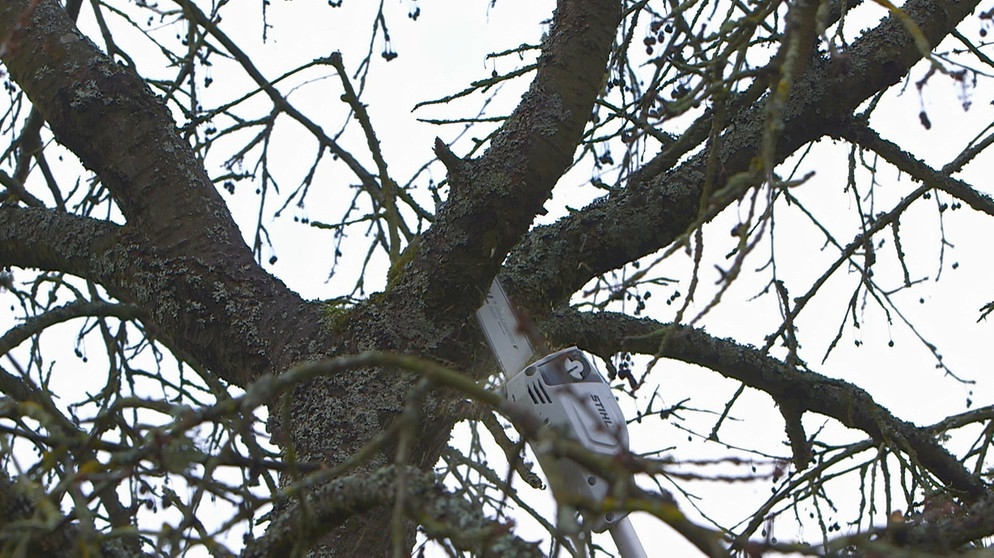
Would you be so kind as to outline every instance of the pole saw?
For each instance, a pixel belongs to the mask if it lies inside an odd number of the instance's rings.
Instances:
[[[500,283],[494,279],[483,306],[476,313],[489,345],[505,376],[504,391],[507,399],[524,407],[544,423],[563,432],[591,451],[608,455],[616,455],[628,450],[629,438],[625,419],[608,383],[585,354],[574,346],[551,354],[532,362],[536,351]],[[609,530],[622,558],[645,558],[646,554],[626,513],[611,512],[597,515],[581,511],[584,527],[594,532]],[[608,494],[608,483],[570,459],[559,459],[559,471],[546,473],[559,475],[568,489],[593,502],[602,502]]]

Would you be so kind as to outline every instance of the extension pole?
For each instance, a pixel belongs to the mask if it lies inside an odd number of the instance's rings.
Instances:
[[[628,515],[610,526],[610,533],[622,558],[647,558],[646,553],[634,529]]]

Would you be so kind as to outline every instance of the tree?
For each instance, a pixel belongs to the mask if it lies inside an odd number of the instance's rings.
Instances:
[[[259,68],[225,3],[147,3],[11,0],[0,6],[0,56],[8,73],[0,249],[6,299],[21,318],[0,340],[11,369],[0,368],[6,473],[0,476],[0,524],[4,553],[177,553],[196,547],[227,556],[224,532],[263,523],[239,553],[246,556],[373,556],[410,553],[417,531],[449,548],[482,555],[541,555],[549,550],[527,542],[499,510],[534,473],[520,456],[519,434],[550,457],[569,456],[611,481],[616,496],[601,506],[652,513],[710,556],[786,551],[888,555],[909,547],[928,554],[968,548],[994,532],[988,470],[992,407],[975,408],[924,427],[892,413],[864,388],[808,366],[818,343],[830,353],[860,323],[904,320],[899,297],[922,288],[916,267],[928,248],[904,239],[918,209],[936,199],[939,213],[965,205],[994,216],[994,201],[957,176],[975,165],[993,136],[954,140],[959,154],[941,169],[885,138],[876,117],[914,70],[918,94],[942,80],[961,85],[966,105],[992,63],[982,42],[991,16],[971,0],[909,0],[860,33],[844,23],[871,7],[856,1],[659,2],[559,0],[540,45],[523,45],[494,56],[521,63],[426,106],[453,113],[426,124],[471,131],[433,145],[433,158],[405,184],[394,177],[379,145],[390,126],[375,127],[363,98],[367,78],[397,56],[388,31],[395,16],[382,3],[374,13],[369,53],[357,66],[337,51],[272,75]],[[485,385],[496,367],[473,316],[496,276],[550,347],[576,345],[604,360],[622,394],[658,381],[660,360],[694,363],[770,397],[784,423],[788,463],[776,462],[773,495],[741,526],[714,526],[695,519],[672,493],[695,477],[675,472],[694,457],[594,456],[544,432]],[[332,261],[368,238],[361,275],[341,299],[308,301],[270,272],[281,246],[269,244],[270,215],[316,205],[311,187],[321,181],[356,183],[329,221],[299,217],[328,237]],[[848,475],[862,480],[856,519],[845,533],[819,515],[819,540],[788,542],[753,537],[768,521],[793,522],[805,505],[834,504],[824,491],[830,480]],[[853,218],[843,227],[820,218],[803,197],[824,165],[807,154],[831,143],[848,159]],[[740,284],[761,285],[758,301],[779,314],[774,330],[723,339],[715,315]],[[789,213],[816,225],[825,265],[810,279],[798,279],[772,247],[793,234],[775,219]],[[837,300],[827,281],[856,276],[855,288],[843,295],[844,323],[826,339],[803,337],[800,325],[820,300]],[[504,448],[508,466],[488,465],[479,452],[464,456],[448,445],[455,424],[469,420]],[[458,102],[490,103],[479,94],[531,80],[508,116],[457,117]],[[74,325],[80,357],[101,342],[101,372],[66,361],[50,344],[66,344],[65,321]],[[570,184],[595,201],[537,225],[552,195]],[[281,141],[316,151],[292,190],[276,151]],[[343,103],[309,105],[300,90],[330,72]],[[716,416],[711,437],[727,457],[708,461],[734,466],[744,458],[719,432],[738,394]],[[254,191],[258,215],[245,241],[232,212]],[[662,408],[652,398],[638,409],[640,418],[693,412],[691,401]],[[212,499],[230,503],[234,511],[215,528],[198,515]],[[78,366],[90,375],[79,393],[49,380]],[[810,419],[819,416],[859,439],[836,445]],[[880,190],[890,168],[921,184],[888,194]],[[982,432],[966,451],[950,447],[949,432],[974,427]],[[169,529],[150,526],[144,508],[176,512]],[[593,504],[556,492],[563,516]],[[902,137],[909,141],[932,125],[923,101],[919,127]],[[559,531],[558,543],[571,550],[586,539]],[[654,290],[674,289],[667,307],[649,298]],[[921,336],[940,369],[951,375],[935,346]],[[213,72],[235,75],[218,95]],[[632,473],[657,481],[657,490],[630,482]],[[716,288],[707,287],[712,260],[718,268]],[[331,126],[320,111],[345,114]],[[270,26],[264,1],[262,35]],[[759,471],[746,480],[770,481]]]

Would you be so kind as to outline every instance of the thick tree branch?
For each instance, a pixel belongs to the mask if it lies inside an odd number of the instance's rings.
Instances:
[[[709,153],[706,149],[675,169],[657,168],[658,174],[638,173],[625,189],[601,199],[554,224],[532,230],[512,253],[503,273],[505,285],[518,302],[535,314],[566,300],[589,279],[665,247],[681,237],[696,220],[706,178],[719,190],[730,176],[748,171],[764,138],[766,114],[761,103],[728,116],[729,126],[721,138],[720,171],[714,177],[705,177]],[[864,100],[898,82],[923,55],[902,23],[892,16],[865,34],[840,57],[812,60],[803,76],[796,79],[791,96],[783,110],[783,127],[774,157],[777,163],[805,144],[834,132]],[[936,45],[964,18],[973,11],[978,1],[912,0],[902,7],[919,27],[930,44]]]
[[[950,502],[942,507],[933,504],[939,510],[931,509],[928,500],[924,505],[924,513],[905,526],[906,544],[913,547],[942,552],[951,552],[970,542],[990,537],[994,529],[994,497],[988,497],[963,507]]]
[[[114,62],[80,33],[64,9],[55,1],[14,0],[0,6],[0,35],[3,41],[2,58],[11,75],[45,117],[57,139],[76,154],[86,166],[100,176],[131,225],[140,227],[144,235],[160,246],[183,246],[189,253],[222,252],[250,263],[252,257],[218,192],[190,146],[179,135],[167,107],[155,96],[133,69]],[[196,227],[202,234],[190,235],[190,227]]]
[[[47,500],[48,496],[42,489],[29,481],[17,482],[9,477],[5,472],[0,471],[0,553],[14,555],[49,556],[55,558],[76,556],[87,553],[105,556],[109,558],[145,556],[126,544],[122,538],[107,538],[81,528],[79,524],[69,520],[60,514],[56,504]]]
[[[388,514],[397,497],[404,498],[404,514],[422,524],[429,536],[447,538],[459,549],[481,556],[542,556],[537,547],[516,537],[507,526],[488,519],[468,501],[461,496],[452,494],[436,483],[432,475],[413,468],[405,468],[401,477],[399,468],[388,466],[370,475],[358,475],[342,478],[300,495],[301,499],[268,528],[266,535],[250,543],[241,555],[246,558],[280,557],[292,555],[294,550],[306,549],[323,535],[354,515],[372,509],[379,509],[381,513]],[[347,555],[353,554],[347,549],[337,549]],[[384,537],[389,537],[389,533],[380,533]]]
[[[954,169],[944,168],[939,172],[907,152],[894,143],[882,138],[873,130],[862,122],[854,122],[840,132],[841,136],[864,148],[874,151],[896,167],[927,186],[943,191],[961,200],[977,211],[994,216],[994,200],[988,195],[975,189],[970,185],[949,175]]]
[[[36,268],[62,272],[91,280],[104,286],[111,295],[138,307],[149,335],[162,341],[192,362],[206,366],[229,382],[240,384],[260,374],[281,370],[298,359],[303,350],[294,345],[307,339],[306,332],[319,330],[321,313],[315,305],[305,303],[253,266],[248,268],[219,268],[197,257],[167,257],[135,237],[130,228],[50,210],[3,205],[0,209],[0,265]],[[201,301],[193,306],[186,303],[191,300]],[[274,301],[284,301],[282,305],[271,306]]]
[[[957,556],[982,558],[990,555],[989,548],[971,544],[989,537],[994,529],[994,498],[989,497],[968,505],[962,506],[952,501],[948,494],[939,493],[928,496],[922,506],[922,512],[912,514],[897,521],[889,521],[886,527],[868,532],[845,536],[828,542],[828,556],[840,555],[855,558],[947,556]]]
[[[121,241],[122,227],[106,222],[40,208],[25,208],[9,205],[0,207],[0,266],[12,266],[57,271],[96,281],[101,280],[93,263],[106,259]]]
[[[542,325],[549,337],[575,344],[595,354],[608,356],[620,351],[662,356],[702,366],[769,394],[778,404],[791,406],[793,412],[815,412],[835,419],[845,426],[863,431],[879,443],[891,445],[898,450],[912,453],[919,463],[966,500],[977,500],[989,494],[989,487],[940,445],[931,433],[896,417],[875,402],[870,394],[853,384],[811,372],[801,371],[765,354],[754,347],[739,344],[733,340],[716,338],[697,328],[662,323],[615,313],[584,313],[564,309],[552,315]]]
[[[460,172],[450,177],[451,194],[433,225],[425,234],[419,250],[398,287],[403,296],[418,296],[430,310],[448,308],[442,313],[463,319],[475,311],[506,254],[525,233],[549,196],[556,182],[569,166],[602,85],[602,79],[621,14],[621,4],[615,0],[560,0],[530,88],[482,157],[460,165]]]
[[[319,349],[321,311],[305,302],[256,265],[219,194],[190,146],[178,134],[169,111],[131,68],[117,64],[82,36],[57,2],[46,0],[17,0],[0,5],[0,54],[13,77],[47,119],[57,139],[72,150],[108,187],[128,221],[112,246],[103,235],[88,234],[88,230],[61,232],[60,238],[43,247],[39,242],[57,231],[29,230],[19,243],[35,242],[36,255],[11,253],[20,244],[7,244],[6,263],[64,271],[94,280],[122,301],[136,304],[149,319],[148,330],[164,338],[229,381],[239,383],[259,374],[277,371]],[[27,214],[4,213],[0,218],[0,227],[9,229],[20,221],[8,221]],[[34,217],[35,222],[59,220],[56,216]],[[8,243],[14,238],[3,234]]]
[[[479,377],[492,371],[479,356],[485,349],[475,328],[466,333],[465,322],[475,312],[507,251],[525,233],[558,179],[570,164],[599,90],[621,11],[620,2],[599,0],[560,0],[531,89],[482,157],[462,163],[458,174],[450,177],[451,194],[430,228],[409,250],[410,262],[386,293],[354,308],[345,319],[337,320],[347,353],[374,349],[428,355],[440,360],[460,363],[470,376]],[[415,385],[412,379],[399,379],[387,369],[365,369],[349,375],[317,379],[295,393],[286,426],[274,424],[272,428],[285,431],[302,458],[335,464],[342,463],[398,416]],[[414,464],[427,468],[435,463],[459,412],[448,394],[430,394],[425,401],[416,442],[411,444]],[[354,517],[354,522],[335,531],[339,540],[366,541],[368,553],[382,554],[371,540],[382,531],[382,516]],[[368,472],[383,462],[381,455],[364,465]],[[357,406],[369,412],[355,413]],[[275,415],[273,423],[284,421]]]
[[[620,15],[620,1],[561,0],[531,88],[482,158],[465,161],[443,151],[453,192],[389,292],[327,320],[319,306],[305,303],[256,266],[202,166],[175,130],[167,109],[132,71],[100,53],[78,33],[53,0],[13,0],[0,8],[0,53],[14,77],[50,122],[58,140],[73,149],[110,189],[129,223],[124,227],[38,210],[0,207],[0,264],[57,269],[92,279],[147,318],[148,330],[234,383],[281,370],[297,359],[372,348],[429,355],[454,361],[471,379],[485,367],[475,355],[483,351],[476,328],[463,328],[509,250],[521,240],[573,157],[597,94]],[[469,524],[452,523],[449,515],[478,518],[476,512],[434,485],[430,476],[408,468],[403,489],[382,465],[392,459],[427,469],[433,464],[455,412],[451,394],[433,392],[414,402],[417,381],[369,361],[353,370],[292,387],[286,407],[273,414],[277,438],[304,460],[319,460],[333,467],[365,459],[351,477],[341,477],[277,511],[273,526],[258,544],[261,554],[286,551],[299,541],[343,542],[330,552],[379,554],[390,507],[398,493],[424,511],[426,502],[439,503],[440,514],[412,516],[435,534],[458,540]],[[544,314],[592,277],[674,242],[700,217],[701,185],[709,181],[719,188],[727,178],[747,169],[764,137],[767,113],[758,107],[733,114],[719,154],[704,153],[679,168],[643,172],[626,189],[557,224],[534,231],[515,252],[507,271],[514,294],[534,314]],[[672,327],[666,333],[663,355],[699,363],[771,394],[795,423],[806,410],[822,413],[908,453],[956,491],[974,499],[988,489],[924,432],[892,416],[854,385],[799,371],[756,350],[688,328]],[[890,22],[869,33],[846,54],[849,66],[815,58],[806,77],[794,82],[774,157],[779,161],[807,142],[832,133],[861,101],[902,77],[920,54],[898,23]],[[580,343],[603,355],[621,349],[655,354],[660,345],[659,324],[622,316],[562,313],[545,323],[553,334],[575,339],[595,325],[609,336]],[[973,8],[969,1],[947,5],[935,0],[911,0],[906,8],[935,42]],[[419,429],[403,452],[390,442],[370,444],[403,425],[395,417],[415,406],[422,413]],[[498,540],[532,550],[494,524],[475,523]],[[248,63],[247,70],[275,101],[286,102]],[[252,395],[268,402],[273,385],[262,382]],[[708,157],[719,162],[719,176],[704,176]],[[339,345],[321,326],[325,320],[345,339]],[[213,25],[201,21],[209,32],[222,37]]]

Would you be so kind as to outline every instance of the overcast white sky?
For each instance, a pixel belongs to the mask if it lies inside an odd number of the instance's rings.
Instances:
[[[436,134],[449,141],[458,130],[417,124],[415,117],[453,116],[452,110],[409,112],[414,103],[461,90],[468,81],[488,75],[495,66],[485,61],[486,54],[537,40],[541,27],[536,23],[550,16],[552,3],[498,3],[489,10],[482,1],[423,4],[421,19],[390,24],[398,59],[374,68],[366,99],[388,160],[394,169],[411,169],[422,163]],[[964,408],[968,396],[975,407],[994,403],[990,382],[967,387],[942,375],[927,349],[897,319],[889,326],[879,311],[868,310],[858,331],[848,326],[837,349],[825,364],[818,363],[843,318],[845,307],[857,279],[851,274],[829,282],[836,295],[821,298],[807,309],[799,322],[810,364],[816,371],[858,383],[898,416],[926,425]],[[988,280],[994,268],[988,254],[989,220],[967,209],[945,214],[946,260],[942,282],[936,283],[940,242],[935,209],[921,203],[901,229],[913,278],[930,278],[912,290],[894,295],[902,310],[928,340],[938,345],[948,366],[964,378],[984,382],[988,368],[984,347],[991,336],[988,322],[975,323],[979,307],[993,297]],[[939,168],[992,121],[989,92],[965,90],[973,104],[967,114],[961,107],[962,90],[955,82],[937,78],[920,95],[912,83],[899,95],[891,93],[873,118],[884,135]],[[817,175],[795,193],[846,242],[853,220],[852,199],[840,194],[846,183],[846,152],[825,141],[810,158]],[[747,302],[761,287],[761,280],[745,278],[732,290],[705,322],[710,332],[758,345],[780,320],[769,300]],[[781,277],[804,289],[836,254],[831,248],[819,252],[821,234],[797,213],[779,212],[780,239]],[[723,439],[760,446],[772,454],[786,456],[782,419],[767,396],[747,390],[722,432]],[[696,408],[720,409],[738,386],[711,372],[664,361],[655,375],[663,399],[670,405],[687,397]],[[741,519],[769,496],[771,482],[763,481],[735,487],[724,483],[700,483],[692,489],[705,498],[701,504],[711,516],[723,522]],[[648,420],[631,428],[634,451],[654,451],[680,444],[678,456],[687,459],[728,456],[728,449],[699,439],[687,443],[687,433],[661,421]],[[635,517],[636,526],[649,545],[666,544],[672,555],[690,556],[696,553],[652,518]],[[883,212],[915,186],[888,169],[877,177],[876,207]],[[556,192],[547,221],[562,213],[564,205],[582,206],[587,192],[565,189]],[[715,417],[688,413],[685,425],[706,435]],[[276,32],[273,47],[279,50],[310,34],[293,25],[292,38]],[[688,260],[678,256],[663,274],[687,280]],[[983,190],[986,164],[973,164],[964,176]],[[672,316],[673,308],[664,308],[667,292],[656,292],[654,314],[662,319]],[[509,111],[519,92],[509,89],[501,99],[507,104],[492,106],[489,115]],[[735,212],[729,212],[707,228],[721,234],[734,224]],[[881,266],[876,279],[883,285],[895,285],[896,266]],[[821,417],[808,415],[805,422],[811,434],[827,422]],[[864,11],[869,23],[884,15],[884,10],[872,4]],[[934,126],[926,132],[919,123],[918,113],[924,106]],[[290,273],[291,281],[321,280],[320,274]],[[822,439],[851,440],[861,438],[841,431]],[[581,168],[571,176],[578,182],[589,169]],[[921,64],[911,75],[918,80],[926,70]],[[347,63],[360,57],[343,48]],[[654,392],[650,386],[642,391],[642,402]],[[839,523],[853,519],[852,515],[838,514]],[[715,249],[712,256],[718,262],[724,251]],[[869,183],[864,175],[860,185],[865,193]],[[809,540],[819,538],[807,526]],[[509,69],[498,61],[498,71]],[[270,19],[279,28],[279,17]]]
[[[993,298],[989,220],[966,209],[945,215],[946,265],[937,284],[939,241],[936,212],[923,204],[901,224],[912,277],[930,279],[896,296],[902,311],[941,352],[947,365],[960,376],[980,383],[967,387],[936,371],[930,352],[897,320],[889,326],[879,311],[867,311],[860,329],[847,328],[837,349],[823,365],[819,362],[842,319],[857,276],[841,276],[828,284],[833,294],[814,301],[798,321],[809,364],[820,373],[857,383],[898,416],[924,425],[964,409],[968,396],[976,407],[994,403],[986,351],[992,332],[989,322],[976,323],[979,307]],[[448,108],[411,111],[416,103],[460,91],[471,81],[511,69],[515,61],[486,61],[486,54],[538,41],[555,2],[464,1],[400,2],[386,1],[392,44],[400,57],[388,64],[375,54],[364,99],[393,175],[402,182],[430,157],[435,135],[449,142],[462,130],[455,126],[441,128],[418,122],[417,118],[473,116],[481,96]],[[347,68],[353,71],[367,50],[376,3],[346,0],[341,8],[282,1],[270,4],[268,42],[261,43],[260,3],[244,3],[243,20],[224,19],[221,26],[237,37],[266,76],[275,77],[293,65],[341,50]],[[969,92],[973,107],[964,114],[956,84],[935,77],[921,98],[912,83],[901,95],[889,94],[874,119],[884,135],[939,168],[993,120],[988,89]],[[306,210],[289,211],[279,221],[263,214],[280,261],[268,268],[305,297],[326,298],[349,293],[363,253],[348,254],[338,276],[327,282],[330,263],[316,256],[330,241],[328,234],[293,221],[293,216],[330,221],[353,179],[341,169],[321,172]],[[759,345],[781,320],[769,297],[750,302],[767,278],[742,278],[703,322],[710,333]],[[811,160],[817,176],[794,193],[847,241],[851,239],[852,197],[841,193],[846,181],[846,152],[826,141]],[[816,278],[822,264],[836,257],[834,249],[821,249],[820,233],[795,212],[778,212],[780,275],[802,291]],[[706,370],[664,361],[652,376],[666,405],[690,398],[692,408],[720,410],[738,385]],[[759,447],[772,454],[786,456],[782,419],[767,396],[747,390],[722,431],[722,440]],[[685,460],[730,456],[728,448],[691,436],[673,423],[651,419],[632,427],[632,450],[645,453],[680,445],[676,457]],[[693,487],[708,515],[726,524],[743,518],[770,494],[770,480],[748,484],[696,483]],[[328,71],[329,78],[297,88],[290,99],[311,105],[311,115],[330,131],[338,131],[343,113],[339,80]],[[297,128],[278,128],[274,149],[282,162],[283,188],[293,189],[309,167],[315,153],[309,141],[296,141]],[[655,519],[636,515],[635,526],[648,548],[664,544],[670,556],[693,556],[696,552]],[[659,273],[681,279],[681,286],[655,291],[649,315],[662,320],[671,318],[675,307],[664,304],[674,289],[685,293],[690,259],[678,254]],[[582,206],[591,194],[571,187],[590,170],[581,166],[556,191],[546,222],[562,214],[565,206]],[[915,186],[890,169],[878,175],[877,206],[883,211]],[[256,198],[240,191],[234,196],[225,195],[250,241],[257,216]],[[232,89],[248,86],[218,68],[204,106],[213,106]],[[506,87],[487,111],[491,116],[510,112],[527,79]],[[679,426],[707,435],[715,416],[688,412]],[[724,240],[737,219],[733,209],[705,229]],[[349,131],[342,141],[360,160],[369,161],[363,140]],[[965,178],[979,188],[987,188],[984,161],[970,166]],[[882,266],[876,280],[894,286],[897,266]],[[917,119],[923,102],[934,126],[925,132]],[[707,253],[713,263],[723,263],[721,239]],[[826,421],[810,414],[805,421],[811,435]],[[383,276],[367,277],[367,294],[382,287]],[[831,429],[828,438],[855,440],[861,437]],[[712,288],[713,268],[707,264],[703,294]],[[865,9],[871,22],[884,14],[873,4]],[[649,384],[639,395],[642,406],[656,387]],[[422,10],[417,22],[404,15],[416,6]],[[469,145],[465,139],[453,149],[463,155]],[[854,518],[851,513],[834,516],[841,524]],[[810,524],[801,535],[818,540]],[[916,80],[925,72],[921,65],[912,74]],[[757,257],[749,271],[765,259]],[[784,539],[795,535],[777,530]],[[0,315],[0,326],[10,319]]]

